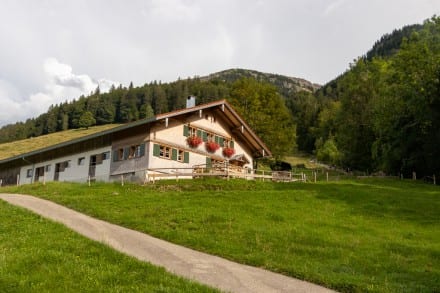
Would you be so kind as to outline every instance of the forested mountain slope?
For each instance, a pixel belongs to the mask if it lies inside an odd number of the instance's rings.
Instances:
[[[322,160],[349,168],[367,171],[382,170],[388,173],[409,175],[414,171],[421,175],[430,175],[440,172],[440,17],[434,17],[420,26],[411,26],[401,31],[397,31],[381,40],[370,53],[369,57],[361,57],[353,63],[347,72],[317,91],[316,99],[321,102],[315,123],[307,126],[308,131],[313,134],[317,156]],[[396,48],[395,41],[402,39],[400,46]],[[376,48],[390,48],[382,52]]]

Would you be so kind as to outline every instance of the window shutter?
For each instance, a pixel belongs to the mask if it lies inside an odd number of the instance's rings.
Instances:
[[[219,144],[219,140],[221,138],[216,135],[214,137],[214,139],[215,143]]]
[[[160,145],[158,144],[154,144],[153,147],[153,156],[159,157],[160,155]]]
[[[230,147],[233,148],[234,148],[234,141],[231,140],[230,143]]]
[[[114,150],[113,153],[113,162],[119,161],[118,160],[118,150]]]
[[[139,156],[141,157],[145,155],[145,143],[142,143],[140,146],[140,151]]]
[[[177,149],[172,149],[172,154],[171,159],[176,161],[177,159]]]
[[[129,147],[125,147],[124,149],[123,156],[124,160],[127,160],[129,156],[130,150],[130,148]]]
[[[206,157],[206,166],[207,168],[211,168],[212,166],[212,161],[210,157]]]
[[[189,152],[184,152],[184,163],[189,163]]]
[[[198,129],[197,131],[197,135],[198,137],[202,137],[202,131]]]
[[[183,135],[186,137],[190,136],[189,135],[189,129],[188,125],[183,125]]]
[[[224,143],[224,138],[223,137],[219,137],[219,142],[217,143],[221,144],[219,145],[223,147]]]
[[[202,139],[205,143],[207,140],[207,133],[204,131],[202,131]]]

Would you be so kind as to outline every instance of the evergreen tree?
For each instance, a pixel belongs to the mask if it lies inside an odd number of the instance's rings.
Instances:
[[[93,115],[90,111],[85,111],[81,116],[79,119],[78,124],[79,127],[88,129],[91,125],[92,126],[96,124],[96,121]]]
[[[154,117],[154,113],[153,109],[150,104],[145,104],[141,106],[140,113],[140,118],[142,119],[146,118],[150,118]]]

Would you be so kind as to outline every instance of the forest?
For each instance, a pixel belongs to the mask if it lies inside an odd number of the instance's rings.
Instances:
[[[422,175],[431,175],[440,172],[440,17],[435,16],[420,25],[413,25],[398,29],[378,40],[369,52],[353,61],[347,71],[325,85],[321,87],[302,80],[241,69],[228,70],[203,78],[198,77],[182,79],[169,83],[151,82],[142,86],[114,87],[107,93],[101,93],[99,87],[92,93],[74,100],[51,106],[47,112],[37,117],[5,126],[0,129],[0,143],[33,137],[64,130],[113,123],[126,123],[185,107],[186,96],[195,95],[199,104],[221,99],[227,99],[266,143],[277,159],[297,151],[313,154],[319,161],[346,169],[362,171],[366,173],[381,172],[392,175],[408,176],[414,171]]]

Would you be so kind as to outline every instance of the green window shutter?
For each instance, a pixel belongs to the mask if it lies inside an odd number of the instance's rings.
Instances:
[[[183,125],[183,135],[186,137],[190,136],[189,135],[189,129],[188,125]]]
[[[206,157],[206,166],[207,168],[211,168],[212,166],[212,162],[210,157]]]
[[[153,147],[153,156],[159,157],[160,155],[160,145],[158,144],[154,144]]]
[[[145,155],[145,143],[144,143],[140,145],[140,155],[139,153],[140,157],[141,157]]]
[[[127,160],[129,156],[130,149],[129,147],[125,147],[123,152],[123,156],[124,160]]]
[[[119,161],[118,160],[118,150],[114,150],[113,153],[113,162]]]
[[[231,140],[230,143],[230,147],[233,148],[234,148],[234,141]]]
[[[205,143],[207,140],[207,133],[204,131],[202,131],[202,139]]]
[[[184,163],[189,163],[189,152],[184,152]]]
[[[216,134],[214,137],[214,139],[215,143],[219,144],[219,138]]]
[[[176,161],[177,159],[177,149],[172,149],[172,154],[171,159]]]
[[[219,137],[219,142],[217,143],[219,143],[222,148],[224,143],[224,138],[223,137]]]
[[[197,135],[198,137],[202,137],[202,131],[198,129],[197,131]]]

